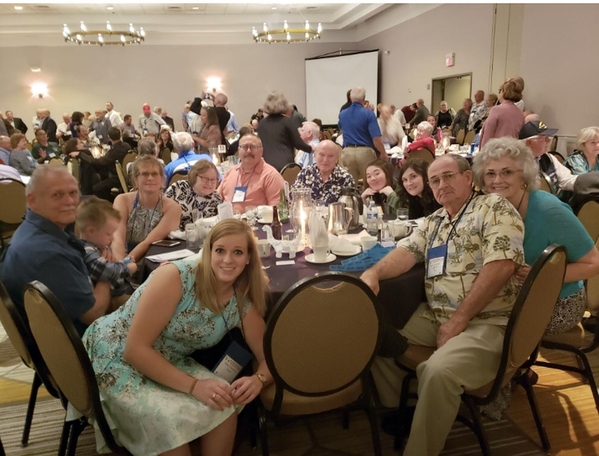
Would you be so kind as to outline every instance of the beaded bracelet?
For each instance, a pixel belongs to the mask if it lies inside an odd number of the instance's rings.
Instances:
[[[192,382],[191,386],[188,392],[188,395],[193,396],[193,391],[198,381],[197,377],[196,379],[195,377]]]

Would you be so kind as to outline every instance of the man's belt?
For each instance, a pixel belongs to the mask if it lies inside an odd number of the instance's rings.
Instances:
[[[363,148],[361,147],[368,148],[373,148],[373,146],[367,145],[345,145],[344,148]]]

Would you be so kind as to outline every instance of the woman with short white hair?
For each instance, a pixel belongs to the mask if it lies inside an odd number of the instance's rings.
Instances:
[[[599,154],[599,127],[592,126],[581,129],[577,136],[577,141],[579,149],[577,149],[565,160],[564,165],[571,169],[572,173],[576,175],[586,173],[592,171],[599,171],[599,160],[596,159]]]

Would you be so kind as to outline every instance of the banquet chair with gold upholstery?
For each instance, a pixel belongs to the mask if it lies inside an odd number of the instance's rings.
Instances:
[[[80,162],[78,158],[72,158],[71,156],[67,162],[67,167],[70,173],[74,176],[78,183],[80,180]]]
[[[123,173],[123,168],[118,159],[115,163],[116,172],[120,183],[122,192],[126,193],[130,191],[127,180],[126,176],[127,175]]]
[[[536,359],[539,344],[552,315],[555,302],[559,296],[566,268],[566,251],[564,247],[554,244],[546,248],[534,264],[521,289],[514,305],[506,328],[501,357],[496,376],[490,383],[473,391],[464,391],[461,397],[463,403],[467,406],[471,419],[460,415],[456,418],[469,427],[477,436],[483,455],[490,455],[490,446],[481,419],[479,406],[489,404],[498,397],[499,391],[513,379],[525,389],[543,448],[548,452],[550,444],[541,418],[531,382],[527,372]],[[416,367],[433,355],[435,348],[416,345],[410,345],[407,351],[396,360],[397,365],[408,373],[402,383],[399,410],[399,416],[405,418],[410,391],[410,382],[416,378]],[[403,437],[408,433],[401,421],[394,446],[399,450]]]
[[[188,179],[188,173],[186,170],[182,170],[176,172],[172,174],[167,185],[167,187],[174,183],[175,182]]]
[[[554,194],[554,192],[552,184],[550,179],[548,175],[542,171],[541,172],[540,170],[538,179],[539,181],[539,189],[550,193]]]
[[[466,134],[463,141],[463,144],[468,144],[468,145],[472,143],[476,135],[476,132],[473,130],[469,130]]]
[[[2,283],[0,283],[0,321],[12,345],[22,360],[24,364],[35,372],[31,388],[21,443],[23,447],[28,445],[30,431],[39,388],[43,384],[52,396],[59,398],[59,394],[53,380],[50,375],[46,366],[42,359],[36,344],[26,322],[15,306]]]
[[[466,133],[464,129],[460,129],[456,135],[456,144],[461,145],[463,144],[465,137]]]
[[[293,185],[298,175],[301,170],[301,166],[296,163],[289,163],[282,168],[280,173],[285,181],[288,182],[290,187]]]
[[[90,361],[81,339],[68,315],[52,292],[39,281],[34,281],[25,286],[24,297],[25,308],[32,334],[40,350],[41,355],[62,394],[73,408],[82,415],[79,419],[65,422],[63,432],[68,434],[67,456],[75,456],[79,436],[92,419],[100,431],[107,445],[113,453],[131,455],[128,451],[116,443],[102,408],[96,378]]]
[[[128,174],[128,164],[134,162],[138,155],[136,152],[131,151],[127,153],[123,159],[122,166],[122,170],[125,176],[126,175]]]
[[[431,163],[435,160],[435,156],[434,155],[429,149],[423,148],[424,149],[420,149],[411,151],[407,154],[407,158],[413,159],[411,158],[421,159],[425,161],[430,164]]]
[[[164,164],[165,165],[166,165],[172,161],[171,158],[171,151],[169,148],[165,148],[161,153],[160,158],[163,160]]]
[[[26,212],[26,203],[25,186],[22,182],[12,179],[0,179],[0,248],[4,249],[6,241],[11,238],[14,232],[22,222]]]
[[[61,166],[65,166],[65,163],[61,157],[53,157],[48,161],[48,165],[51,166],[55,166],[59,167]]]
[[[566,333],[544,336],[541,345],[545,349],[566,351],[576,355],[577,367],[570,365],[545,361],[537,361],[536,364],[542,366],[580,374],[585,381],[589,384],[596,407],[599,413],[599,394],[596,381],[588,359],[587,354],[599,347],[599,319],[596,319],[593,337],[587,337],[584,327],[581,323]],[[578,212],[578,218],[586,229],[591,237],[595,241],[595,245],[599,247],[599,202],[593,201],[587,201]],[[591,315],[599,315],[599,276],[596,275],[585,282],[587,297],[587,309]]]
[[[263,456],[269,455],[266,420],[268,416],[275,418],[281,415],[293,416],[315,414],[353,405],[361,405],[367,413],[370,424],[375,455],[382,455],[372,393],[372,385],[369,368],[377,353],[381,338],[381,327],[374,294],[361,280],[348,275],[337,273],[324,273],[298,282],[282,296],[274,307],[267,321],[263,345],[266,363],[275,381],[260,392],[261,405],[259,422]]]

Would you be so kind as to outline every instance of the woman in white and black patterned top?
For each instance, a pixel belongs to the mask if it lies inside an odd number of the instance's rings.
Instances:
[[[218,215],[217,207],[223,201],[220,195],[216,191],[219,181],[219,175],[216,166],[211,162],[207,160],[199,160],[192,167],[189,173],[187,181],[183,180],[175,182],[166,189],[165,196],[176,201],[180,206],[182,210],[180,224],[180,229],[184,230],[186,224],[192,223],[199,218],[204,218]]]

